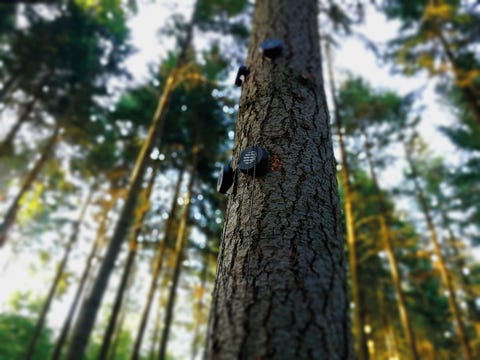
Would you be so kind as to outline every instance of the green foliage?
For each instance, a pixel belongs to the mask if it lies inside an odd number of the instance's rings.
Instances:
[[[24,314],[30,317],[36,316],[40,311],[43,305],[43,299],[36,294],[30,291],[24,291],[20,292],[14,292],[10,297],[8,301],[9,306],[12,312]]]
[[[126,330],[122,330],[118,338],[115,350],[115,359],[122,360],[126,360],[130,359],[131,349],[133,342],[132,334]],[[88,347],[86,355],[84,360],[93,360],[97,359],[100,349],[101,345],[99,341],[95,341]],[[145,360],[148,358],[144,356],[140,356],[139,359],[141,360]]]
[[[25,353],[26,346],[29,342],[34,330],[35,324],[35,320],[21,315],[13,314],[0,314],[0,359],[5,360],[22,359]],[[53,347],[51,339],[51,329],[44,329],[40,334],[32,359],[37,360],[42,360],[47,359],[49,354]]]

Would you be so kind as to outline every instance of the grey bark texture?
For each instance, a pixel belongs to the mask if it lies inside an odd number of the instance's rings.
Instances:
[[[347,302],[343,239],[334,160],[322,76],[316,0],[264,0],[256,2],[247,65],[250,72],[243,86],[236,132],[233,164],[235,169],[239,153],[248,146],[258,144],[267,149],[270,155],[269,171],[264,177],[256,178],[237,172],[227,208],[224,232],[219,255],[217,274],[209,323],[205,359],[348,359],[353,358]],[[282,56],[273,60],[263,58],[258,45],[268,38],[279,38],[286,44]]]

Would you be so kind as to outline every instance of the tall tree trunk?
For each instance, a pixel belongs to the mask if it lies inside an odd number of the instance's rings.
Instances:
[[[10,153],[10,151],[13,147],[13,142],[16,136],[22,125],[26,122],[30,115],[37,100],[35,97],[28,102],[23,110],[16,123],[12,126],[7,135],[0,145],[0,157],[5,156]]]
[[[159,243],[156,256],[153,265],[153,272],[147,296],[147,300],[142,313],[139,327],[130,359],[138,359],[139,354],[143,339],[144,334],[148,320],[151,307],[157,286],[159,277],[163,266],[164,254],[171,231],[177,207],[177,203],[184,172],[184,166],[182,166],[179,173],[172,200],[169,215],[166,221],[163,238]]]
[[[151,346],[150,345],[149,358],[150,360],[154,360],[156,357],[156,353],[157,345],[159,346],[160,331],[161,327],[162,313],[161,311],[163,307],[162,305],[162,301],[161,294],[159,294],[159,296],[157,310],[155,318],[154,330],[153,330]]]
[[[67,356],[69,360],[80,360],[83,356],[107,285],[116,260],[120,252],[122,243],[124,242],[129,231],[138,193],[149,158],[150,151],[153,145],[162,135],[169,101],[173,91],[180,78],[180,73],[187,60],[187,53],[192,41],[193,30],[196,14],[196,4],[195,9],[186,32],[186,36],[175,66],[168,77],[146,138],[139,153],[133,170],[129,179],[128,192],[111,240],[91,292],[82,305],[80,315],[72,336],[72,340]]]
[[[385,346],[387,350],[387,354],[386,358],[390,359],[391,358],[400,359],[399,353],[399,347],[395,329],[391,321],[385,308],[384,297],[384,292],[386,289],[379,286],[376,292],[376,296],[378,303],[378,312],[380,315],[382,323],[385,333]],[[375,358],[372,353],[372,358]]]
[[[340,175],[344,190],[344,202],[349,261],[349,268],[351,280],[351,293],[354,304],[353,313],[353,317],[354,333],[357,338],[356,355],[359,360],[368,360],[369,356],[366,337],[364,331],[365,325],[363,321],[364,307],[359,285],[359,270],[357,252],[357,236],[355,230],[353,211],[352,190],[350,179],[350,171],[347,156],[347,152],[343,137],[342,124],[342,119],[340,114],[334,77],[332,66],[332,60],[330,46],[326,42],[326,57],[330,83],[331,96],[333,100],[335,119],[335,128],[338,140],[341,160],[341,168]]]
[[[433,32],[440,43],[446,58],[450,64],[456,82],[462,94],[467,106],[472,111],[472,116],[476,123],[480,126],[480,103],[478,91],[476,91],[475,86],[472,82],[467,80],[468,74],[459,65],[458,61],[452,48],[445,36],[443,30],[443,21],[438,18],[435,22]],[[428,6],[433,7],[442,6],[444,1],[428,0]],[[465,84],[465,79],[468,82]]]
[[[447,58],[449,61],[452,67],[455,79],[459,88],[468,107],[472,111],[472,116],[476,123],[480,126],[480,101],[476,92],[473,84],[463,84],[465,81],[465,75],[459,67],[455,56],[443,34],[442,30],[439,28],[437,36],[441,43]]]
[[[53,150],[58,139],[61,128],[59,122],[55,127],[53,132],[43,149],[40,156],[26,176],[19,191],[8,208],[4,217],[3,222],[0,226],[0,248],[6,243],[9,230],[15,222],[20,205],[20,200],[30,188],[40,172]]]
[[[342,234],[342,225],[335,172],[335,165],[322,76],[317,17],[317,0],[264,0],[256,1],[247,64],[250,72],[243,85],[237,124],[233,164],[236,164],[240,154],[246,147],[259,144],[270,153],[269,169],[264,177],[255,177],[237,172],[228,204],[208,328],[205,359],[271,359],[284,358],[349,359],[354,357],[351,341]],[[272,60],[262,56],[258,46],[268,38],[280,38],[285,45],[279,57]],[[266,52],[270,56],[281,51]]]
[[[86,283],[92,267],[92,262],[98,250],[100,244],[103,240],[109,209],[107,208],[103,212],[98,230],[92,247],[86,260],[85,266],[83,271],[74,297],[64,322],[51,357],[51,360],[58,360],[61,356],[62,350],[65,343],[79,303],[85,288]]]
[[[458,244],[460,241],[455,235],[452,229],[451,222],[447,213],[444,207],[444,199],[440,199],[438,204],[441,214],[443,228],[447,229],[449,245],[453,253],[453,257],[452,261],[457,271],[458,276],[462,284],[463,290],[465,292],[468,311],[469,319],[480,326],[480,312],[477,308],[476,303],[476,294],[472,289],[472,285],[469,277],[464,273],[463,269],[465,268],[466,264],[464,257],[459,248]],[[476,331],[478,335],[478,328],[476,325]]]
[[[127,309],[124,305],[122,308],[114,331],[112,344],[110,349],[108,359],[111,360],[115,360],[118,349],[119,342],[122,334],[122,331],[125,320],[127,313]],[[128,298],[127,293],[126,293],[124,298],[122,302],[126,302]]]
[[[179,222],[178,230],[175,247],[175,252],[174,267],[172,277],[172,282],[170,286],[167,303],[165,311],[164,327],[162,333],[160,345],[159,356],[159,360],[165,360],[167,347],[171,324],[173,319],[173,312],[177,291],[183,257],[184,250],[187,238],[187,225],[189,218],[190,208],[193,186],[194,183],[197,163],[195,159],[193,163],[186,195],[184,198],[184,205]],[[137,360],[138,358],[133,359]]]
[[[208,259],[209,255],[208,251],[209,247],[208,237],[205,248],[205,252],[203,254],[202,270],[200,274],[200,288],[201,286],[200,294],[196,294],[197,297],[194,312],[195,310],[194,319],[195,322],[194,327],[192,345],[191,355],[191,359],[194,360],[196,359],[199,349],[200,341],[200,333],[201,319],[202,313],[204,309],[204,291],[206,284],[207,280],[208,266]]]
[[[393,283],[398,303],[399,314],[402,327],[410,353],[411,359],[418,359],[418,356],[415,336],[407,308],[406,300],[401,286],[402,278],[397,259],[389,227],[388,218],[388,212],[384,198],[378,180],[373,162],[372,155],[367,145],[369,141],[366,131],[362,129],[364,140],[364,148],[373,184],[378,195],[379,221],[381,238],[388,260]]]
[[[418,179],[418,173],[410,153],[410,150],[405,143],[405,148],[406,158],[410,168],[416,196],[419,204],[424,216],[430,235],[430,240],[433,246],[441,276],[444,285],[448,292],[448,298],[449,304],[456,326],[461,345],[466,359],[471,360],[473,359],[472,351],[470,345],[458,303],[455,296],[455,289],[450,271],[447,269],[444,257],[440,245],[436,229],[427,200]]]
[[[103,360],[107,359],[108,352],[113,334],[116,327],[118,316],[123,303],[124,296],[129,279],[130,279],[138,249],[138,238],[141,232],[141,231],[145,217],[149,209],[149,199],[153,188],[157,173],[157,168],[153,168],[152,172],[140,206],[134,230],[129,245],[129,250],[119,286],[117,292],[107,328],[104,335],[98,359]]]
[[[90,204],[95,189],[95,185],[92,185],[86,200],[81,210],[77,221],[73,224],[72,233],[66,245],[65,252],[61,261],[58,266],[57,271],[41,311],[25,355],[25,360],[30,360],[34,354],[35,347],[42,330],[43,326],[59,284],[66,267],[73,246],[77,241],[79,233],[79,230],[84,220],[87,208]]]
[[[0,101],[5,102],[6,95],[7,95],[10,93],[13,86],[17,84],[16,83],[18,79],[18,77],[10,76],[2,85],[2,86],[0,89]]]

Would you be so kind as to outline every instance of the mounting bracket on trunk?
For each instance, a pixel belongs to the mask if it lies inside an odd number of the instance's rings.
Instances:
[[[234,172],[231,166],[229,165],[224,165],[221,170],[218,177],[217,186],[217,191],[223,194],[226,194],[228,190],[229,190],[233,183],[234,177]]]
[[[249,72],[248,68],[244,65],[241,65],[238,70],[237,73],[235,81],[235,85],[239,87],[243,85],[242,84],[246,79],[247,75],[248,76]]]
[[[283,52],[285,47],[283,41],[277,38],[273,38],[271,39],[267,39],[262,42],[259,47],[261,52],[263,56],[268,58],[272,60],[283,55]]]

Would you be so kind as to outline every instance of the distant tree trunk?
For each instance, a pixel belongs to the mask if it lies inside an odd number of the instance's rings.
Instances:
[[[391,322],[387,312],[385,309],[384,299],[385,295],[381,286],[379,286],[376,291],[376,295],[379,306],[378,307],[378,311],[380,315],[383,327],[387,333],[385,336],[385,342],[387,350],[387,358],[393,358],[400,359],[399,353],[400,354],[399,350],[398,339],[396,334],[395,329]],[[372,353],[372,358],[375,358]],[[391,344],[389,343],[391,339]]]
[[[438,205],[441,213],[442,223],[443,227],[447,230],[450,247],[453,253],[452,259],[451,261],[456,268],[458,276],[462,284],[463,290],[466,295],[466,300],[468,311],[469,319],[480,326],[480,312],[477,308],[476,303],[476,296],[474,291],[472,291],[472,285],[470,279],[463,271],[466,265],[464,257],[459,248],[460,239],[457,238],[452,230],[451,221],[444,207],[444,199],[440,199]],[[477,325],[476,327],[475,325],[477,334],[479,333]]]
[[[107,359],[108,352],[113,334],[116,327],[118,317],[123,301],[129,279],[130,279],[138,249],[138,238],[141,232],[141,231],[145,217],[149,209],[149,200],[157,174],[157,168],[153,168],[150,178],[141,203],[138,209],[139,212],[129,246],[129,250],[119,286],[116,295],[107,328],[104,335],[98,359],[103,360]]]
[[[200,319],[202,315],[204,308],[204,290],[206,286],[207,281],[208,267],[208,259],[209,255],[208,251],[209,247],[208,237],[203,255],[202,269],[200,275],[200,294],[196,294],[194,298],[197,296],[194,312],[194,322],[195,320],[193,335],[191,355],[191,359],[194,360],[196,359],[198,353],[200,342],[200,327],[201,323]]]
[[[161,294],[159,294],[159,298],[158,303],[157,310],[155,318],[155,322],[152,336],[152,340],[150,348],[149,357],[150,360],[154,360],[156,358],[157,346],[158,345],[159,346],[160,331],[162,319],[162,313],[161,311],[163,307],[161,303]]]
[[[62,276],[63,275],[73,246],[76,242],[78,238],[80,228],[84,220],[87,209],[91,202],[95,187],[95,185],[93,185],[90,190],[86,200],[80,212],[78,219],[73,225],[72,232],[70,238],[66,244],[65,252],[61,261],[58,266],[55,277],[51,285],[50,289],[39,316],[30,342],[25,355],[25,360],[30,360],[34,354],[35,347],[42,330],[45,321]]]
[[[442,46],[447,59],[450,64],[452,68],[456,83],[461,92],[466,103],[468,108],[471,110],[473,118],[478,125],[480,125],[480,104],[479,95],[475,88],[471,80],[469,84],[464,85],[466,78],[465,74],[462,70],[458,63],[458,61],[452,50],[451,46],[448,42],[444,35],[440,24],[439,23],[435,31],[436,31],[436,36],[440,42]]]
[[[122,244],[125,240],[130,228],[132,216],[134,212],[138,192],[140,188],[145,170],[150,158],[150,151],[155,141],[161,138],[165,121],[168,106],[172,93],[180,78],[180,73],[187,60],[187,54],[192,41],[193,29],[196,14],[195,10],[191,21],[186,30],[186,36],[181,48],[176,65],[171,72],[168,77],[146,138],[139,153],[133,170],[130,176],[127,195],[111,240],[91,292],[82,305],[80,315],[72,336],[72,341],[67,354],[68,360],[80,360],[83,356],[107,285],[116,260],[120,252]]]
[[[159,277],[162,269],[164,257],[164,253],[167,246],[168,239],[171,235],[171,231],[177,207],[177,203],[184,172],[184,165],[180,170],[171,203],[169,215],[166,221],[164,231],[163,238],[159,243],[156,256],[153,265],[153,272],[147,296],[147,300],[143,310],[134,346],[131,355],[131,359],[138,359],[140,350],[143,340],[144,334],[148,320],[151,307],[157,286]]]
[[[450,272],[446,266],[445,260],[440,245],[436,229],[427,200],[418,179],[418,173],[410,153],[410,150],[405,143],[405,149],[406,157],[412,176],[416,196],[429,230],[430,236],[430,240],[434,248],[434,252],[438,259],[437,261],[443,283],[448,292],[448,298],[450,307],[456,326],[461,345],[466,359],[471,360],[473,359],[472,351],[470,345],[458,303],[455,296],[455,289]]]
[[[369,141],[368,137],[365,131],[362,132],[365,138],[364,144],[364,148],[373,184],[379,198],[378,202],[379,212],[379,221],[381,238],[389,262],[390,272],[398,303],[398,308],[403,331],[410,351],[410,355],[412,359],[418,359],[418,356],[415,336],[407,308],[406,300],[401,286],[402,278],[389,228],[388,221],[388,212],[377,177],[375,168],[373,164],[372,155],[367,145]]]
[[[77,309],[78,304],[84,292],[85,286],[91,270],[93,260],[98,250],[101,241],[104,236],[108,213],[107,208],[102,215],[96,237],[93,243],[93,245],[86,260],[85,266],[79,281],[76,293],[71,304],[58,338],[56,342],[54,350],[52,354],[51,360],[58,360],[61,356],[62,350],[66,340]]]
[[[20,201],[33,184],[54,148],[57,141],[61,129],[60,124],[57,124],[52,134],[44,147],[40,156],[26,176],[16,196],[7,210],[2,223],[0,226],[0,248],[6,243],[9,230],[15,222],[20,205]]]
[[[269,167],[266,176],[256,178],[237,171],[228,204],[207,334],[205,359],[350,359],[354,357],[351,340],[342,233],[342,223],[338,198],[335,165],[322,75],[317,16],[317,0],[264,0],[256,1],[247,64],[250,72],[243,85],[237,124],[233,164],[237,163],[240,154],[247,146],[260,145],[270,153]],[[258,46],[269,37],[283,40],[284,46],[280,56],[273,60],[262,56]]]
[[[10,151],[13,147],[13,142],[17,134],[21,127],[28,119],[33,109],[37,99],[34,97],[28,102],[23,110],[15,124],[11,127],[7,135],[0,145],[0,157],[5,156],[10,153]]]
[[[197,163],[193,161],[192,169],[189,175],[190,177],[187,192],[184,198],[184,205],[179,222],[178,231],[176,240],[174,256],[174,267],[172,277],[172,282],[170,286],[167,303],[165,310],[164,327],[162,333],[158,360],[166,360],[166,353],[171,324],[173,319],[173,312],[181,269],[185,245],[187,240],[187,225],[189,218],[191,199]]]
[[[349,261],[349,268],[351,280],[351,293],[354,304],[353,313],[353,317],[354,333],[357,338],[356,355],[359,360],[365,360],[369,359],[369,355],[364,330],[365,325],[363,321],[365,312],[361,294],[360,295],[359,268],[357,258],[357,236],[355,230],[353,211],[352,190],[350,179],[350,171],[347,156],[347,152],[343,136],[343,130],[342,119],[340,114],[335,85],[330,48],[328,42],[326,45],[326,58],[330,82],[331,94],[333,100],[335,119],[335,127],[339,145],[341,164],[341,169],[340,174],[344,192],[344,202],[347,237]]]
[[[118,349],[118,346],[122,332],[123,327],[127,313],[127,307],[123,306],[120,313],[115,329],[112,343],[108,358],[110,360],[115,360]],[[127,292],[122,302],[125,303],[128,299]]]
[[[13,87],[18,79],[17,77],[11,76],[1,85],[3,85],[0,89],[0,99],[3,103],[7,94],[8,95],[11,91],[12,86]]]

